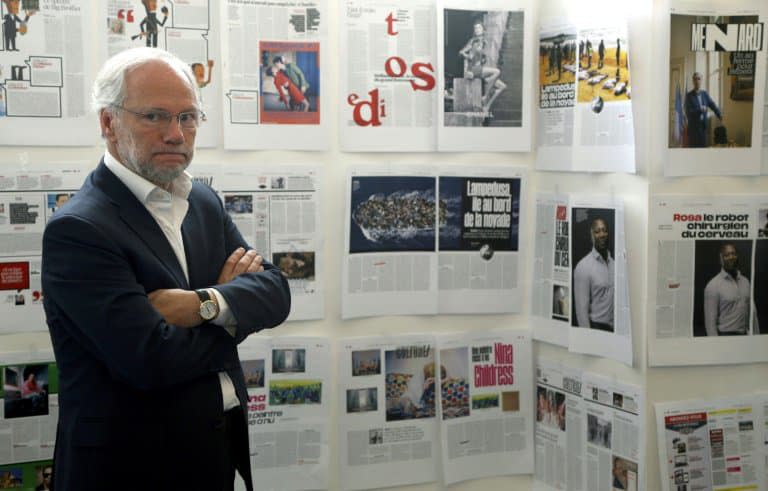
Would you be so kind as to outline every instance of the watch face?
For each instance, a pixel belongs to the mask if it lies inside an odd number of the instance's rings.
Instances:
[[[208,300],[209,301],[202,302],[200,306],[200,314],[203,319],[208,320],[215,318],[218,313],[218,308],[216,304],[212,301]]]

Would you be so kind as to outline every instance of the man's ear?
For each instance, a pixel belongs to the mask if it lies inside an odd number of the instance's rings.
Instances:
[[[116,116],[113,112],[105,109],[102,109],[99,114],[99,119],[101,130],[102,137],[109,141],[115,141],[115,132],[114,130],[116,122],[115,120]]]

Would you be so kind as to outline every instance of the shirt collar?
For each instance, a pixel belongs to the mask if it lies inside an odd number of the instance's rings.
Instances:
[[[734,281],[738,281],[741,277],[741,273],[737,269],[737,273],[735,277],[733,276],[725,270],[721,268],[720,276],[724,278],[724,279],[728,279]]]
[[[606,259],[604,260],[602,256],[593,246],[591,253],[594,259],[599,260],[606,262],[610,262],[612,259],[612,255],[611,257],[610,251],[608,251]]]
[[[108,169],[124,184],[141,203],[148,203],[151,194],[159,192],[173,195],[185,200],[187,199],[192,187],[192,182],[191,175],[185,171],[171,183],[171,189],[170,193],[132,171],[127,167],[121,163],[107,150],[104,156],[104,162]]]

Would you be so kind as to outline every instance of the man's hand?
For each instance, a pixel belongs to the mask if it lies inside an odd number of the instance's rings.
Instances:
[[[226,283],[243,273],[252,273],[265,271],[262,264],[263,258],[253,249],[247,251],[241,247],[233,252],[228,258],[223,266],[216,284],[221,284]]]
[[[162,315],[166,322],[180,327],[187,328],[198,326],[202,323],[202,319],[199,313],[200,300],[195,291],[179,289],[158,289],[148,294],[148,297],[153,307]]]

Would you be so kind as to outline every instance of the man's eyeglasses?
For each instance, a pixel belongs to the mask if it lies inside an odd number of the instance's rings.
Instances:
[[[167,129],[174,118],[183,129],[190,130],[198,128],[201,122],[206,120],[205,112],[199,110],[195,110],[182,112],[175,114],[162,110],[151,110],[144,112],[134,111],[119,105],[110,105],[113,107],[125,111],[138,117],[141,124],[149,128],[162,129]]]

